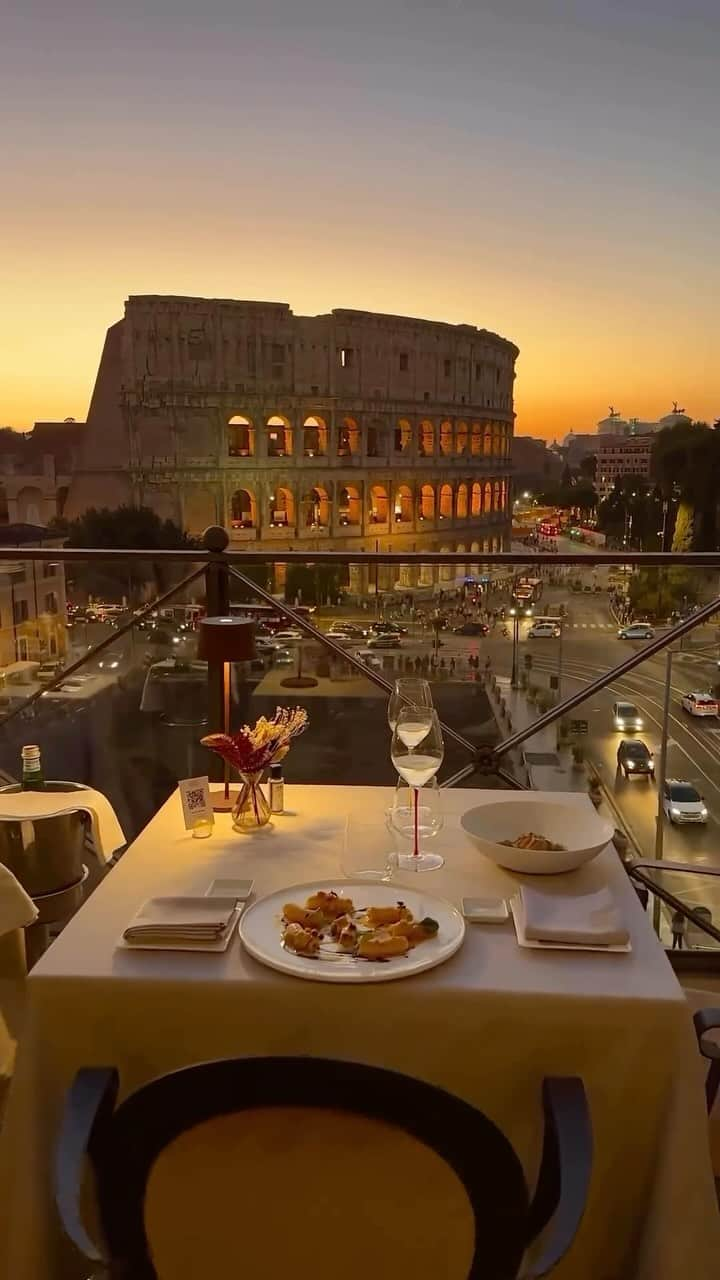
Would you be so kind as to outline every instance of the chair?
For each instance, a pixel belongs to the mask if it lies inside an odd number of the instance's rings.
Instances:
[[[570,1248],[586,1206],[592,1159],[591,1119],[582,1081],[572,1077],[543,1081],[545,1124],[542,1160],[534,1196],[530,1198],[518,1156],[499,1129],[474,1107],[434,1086],[382,1068],[326,1059],[269,1057],[210,1062],[182,1069],[144,1085],[114,1109],[120,1080],[114,1068],[81,1069],[69,1090],[56,1154],[55,1199],[65,1233],[86,1258],[115,1280],[200,1280],[226,1273],[229,1260],[248,1279],[317,1276],[331,1258],[333,1274],[444,1280],[514,1280],[528,1246],[548,1227],[539,1255],[524,1277],[546,1276]],[[79,1207],[86,1153],[94,1168],[96,1203],[106,1248],[99,1250],[86,1231]],[[204,1237],[195,1222],[203,1209],[215,1220]],[[263,1159],[273,1158],[273,1180],[263,1192]],[[266,1241],[265,1265],[248,1255]],[[321,1142],[324,1157],[313,1160],[312,1140]],[[231,1245],[218,1245],[223,1229],[229,1228]],[[301,1177],[288,1173],[300,1153]],[[363,1218],[362,1229],[354,1229],[349,1213]],[[321,1172],[332,1181],[323,1197]],[[217,1203],[224,1196],[231,1200],[227,1210]]]
[[[720,1008],[704,1008],[697,1011],[694,1015],[693,1020],[701,1055],[710,1062],[705,1086],[706,1100],[708,1115],[712,1110],[720,1086],[720,1043],[705,1039],[706,1034],[713,1030],[720,1030]]]

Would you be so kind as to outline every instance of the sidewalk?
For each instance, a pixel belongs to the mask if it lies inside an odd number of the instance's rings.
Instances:
[[[557,725],[553,723],[532,736],[519,750],[522,759],[518,761],[516,752],[510,758],[514,774],[532,789],[546,791],[587,791],[588,780],[585,768],[574,768],[570,748],[557,749]],[[501,676],[496,679],[497,693],[488,682],[486,687],[491,707],[496,717],[501,734],[507,736],[532,724],[538,718],[535,709],[528,702],[524,691],[511,689],[509,676]]]

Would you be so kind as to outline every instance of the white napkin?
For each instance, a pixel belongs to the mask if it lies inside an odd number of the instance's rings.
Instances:
[[[141,908],[123,934],[124,941],[218,941],[226,931],[236,910],[236,898],[194,897],[163,897],[148,900]]]
[[[4,865],[0,864],[0,936],[15,930],[23,928],[33,923],[38,916],[38,912],[33,902],[14,875]]]
[[[565,883],[546,888],[525,884],[520,887],[517,906],[521,927],[528,940],[582,945],[609,946],[628,944],[629,934],[608,887],[582,888]]]
[[[103,794],[92,788],[64,792],[40,791],[0,792],[0,820],[26,821],[42,817],[50,817],[69,812],[85,812],[90,816],[92,841],[99,861],[107,862],[115,851],[127,843],[123,830],[111,804]]]

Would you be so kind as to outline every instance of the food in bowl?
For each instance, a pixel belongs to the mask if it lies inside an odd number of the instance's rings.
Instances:
[[[509,847],[545,852],[557,852],[566,851],[564,846],[534,832],[527,832],[513,839],[500,840],[500,844]]]

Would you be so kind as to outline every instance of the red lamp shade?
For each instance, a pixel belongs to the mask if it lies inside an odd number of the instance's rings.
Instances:
[[[201,618],[199,626],[197,655],[199,659],[214,663],[222,663],[248,661],[255,657],[255,622],[250,619],[227,616]]]

